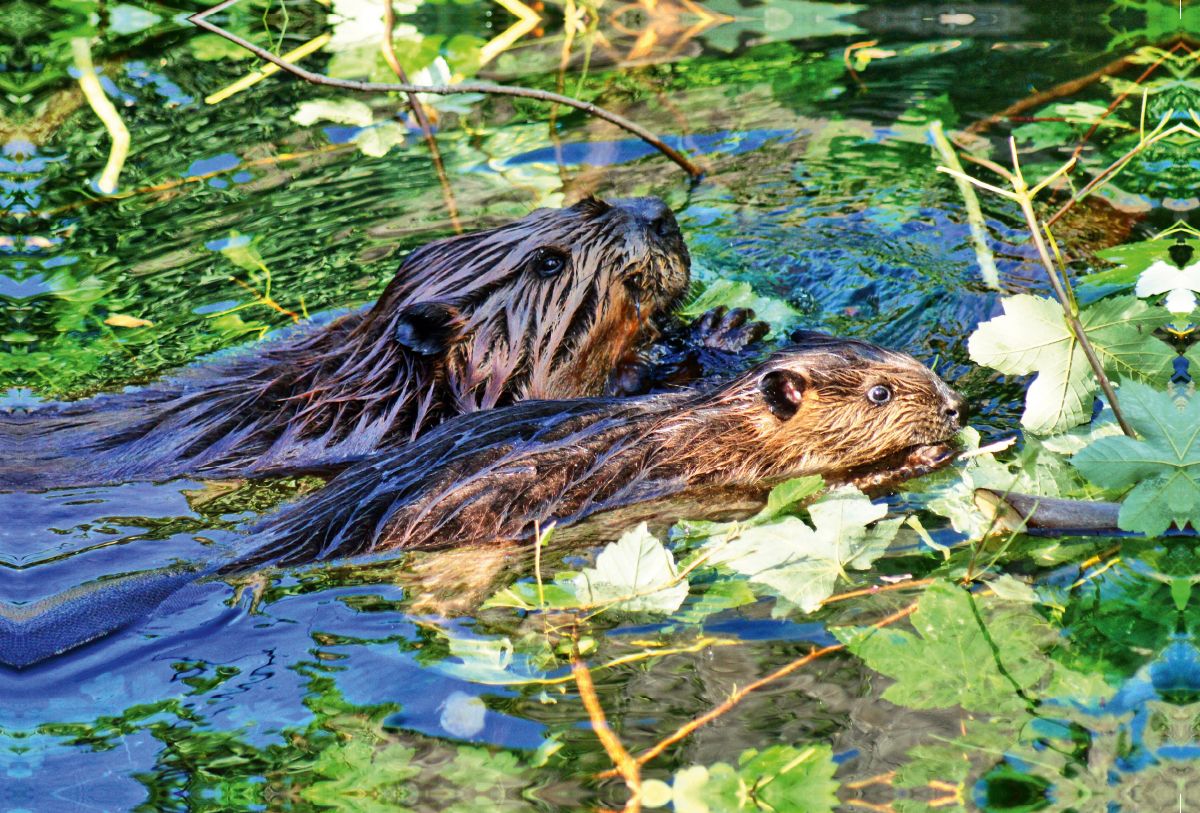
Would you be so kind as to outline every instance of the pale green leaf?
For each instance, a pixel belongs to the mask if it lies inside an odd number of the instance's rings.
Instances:
[[[844,575],[844,567],[866,568],[884,551],[898,529],[899,520],[881,523],[869,531],[866,526],[886,516],[886,506],[874,504],[857,490],[849,487],[834,490],[809,508],[815,529],[794,516],[748,527],[730,541],[716,536],[707,546],[719,548],[708,561],[714,564],[722,564],[754,582],[768,587],[772,593],[808,612],[815,610],[832,592],[838,577]]]
[[[767,503],[759,516],[765,517],[774,517],[793,507],[797,503],[820,492],[824,485],[823,478],[817,474],[805,477],[791,479],[773,488],[768,497]]]
[[[398,124],[388,121],[362,130],[356,134],[353,140],[364,154],[374,157],[380,157],[386,154],[392,146],[404,143],[405,137],[405,130]]]
[[[741,308],[749,308],[753,310],[757,318],[768,323],[773,333],[779,332],[800,314],[784,301],[757,295],[749,283],[720,279],[713,282],[694,300],[678,312],[683,317],[695,317],[722,305],[730,309]]]
[[[1038,596],[1031,586],[1008,574],[1004,574],[988,584],[995,594],[1000,597],[1012,601],[1033,604],[1040,602]]]
[[[677,771],[670,785],[658,780],[649,780],[643,784],[643,804],[648,807],[662,807],[671,803],[677,813],[727,813],[772,810],[794,813],[828,813],[839,803],[836,794],[839,784],[833,777],[836,767],[828,745],[812,745],[802,749],[782,745],[769,748],[762,752],[752,749],[743,752],[736,767],[726,763],[717,763],[709,767],[694,765]],[[746,793],[747,787],[756,789],[753,795]]]
[[[330,121],[334,123],[365,127],[373,122],[373,114],[370,108],[364,103],[355,99],[344,98],[342,99],[322,99],[303,102],[290,119],[300,125],[307,126],[319,121]]]
[[[671,613],[678,609],[688,594],[688,583],[686,579],[676,581],[677,573],[673,556],[648,530],[645,522],[627,532],[616,542],[606,546],[596,559],[596,566],[582,571],[574,582],[579,599],[590,605],[610,605],[614,608],[626,611],[645,611]]]
[[[1038,373],[1027,392],[1022,424],[1036,433],[1056,433],[1085,422],[1090,416],[1098,382],[1077,339],[1068,326],[1060,306],[1051,299],[1029,295],[1019,295],[1004,300],[1005,314],[980,325],[967,344],[972,360],[1007,374]],[[1152,336],[1153,330],[1169,321],[1171,315],[1162,309],[1155,310],[1133,297],[1117,297],[1102,301],[1080,313],[1081,324],[1108,374],[1124,379],[1158,381],[1169,380],[1173,360],[1177,355],[1172,348]]]

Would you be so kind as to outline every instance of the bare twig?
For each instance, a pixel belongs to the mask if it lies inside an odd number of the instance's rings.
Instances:
[[[1056,171],[1031,188],[1021,174],[1014,137],[1009,140],[1013,166],[1010,181],[1014,189],[1010,192],[985,183],[960,171],[945,167],[938,167],[941,171],[1008,198],[1018,203],[1026,219],[1031,236],[1063,312],[1066,323],[1080,345],[1122,430],[1127,436],[1137,438],[1136,434],[1124,417],[1117,401],[1116,394],[1099,358],[1079,320],[1073,297],[1069,294],[1052,261],[1042,234],[1043,227],[1038,221],[1033,208],[1033,198],[1057,178],[1069,171],[1076,163],[1074,156]]]
[[[748,694],[764,686],[829,653],[844,649],[845,644],[838,644],[810,651],[807,655],[795,660],[769,675],[732,692],[725,701],[708,712],[687,723],[635,759],[639,767],[662,753],[666,748],[684,738],[700,727],[729,711]],[[881,628],[910,615],[919,607],[916,602],[872,625],[876,629]],[[619,763],[617,773],[610,771],[599,776],[622,775]]]
[[[453,228],[458,234],[463,232],[458,210],[440,152],[427,115],[415,92],[407,92],[409,105],[426,141]],[[393,34],[395,19],[393,0],[383,0],[384,18],[384,35],[380,45],[384,58],[401,83],[408,84],[409,80],[394,51]]]
[[[992,125],[1002,122],[1011,117],[1019,115],[1028,110],[1054,100],[1075,94],[1104,77],[1114,75],[1126,69],[1131,63],[1128,57],[1123,57],[1083,77],[1061,84],[1042,92],[1036,93],[1015,103],[1000,113],[974,123],[966,131],[971,134],[985,133]]]
[[[216,6],[188,18],[193,24],[239,45],[259,57],[306,81],[320,85],[367,92],[420,92],[442,95],[469,93],[512,96],[562,104],[579,109],[618,126],[635,135],[653,146],[686,171],[692,177],[700,177],[703,173],[690,160],[646,129],[627,119],[593,104],[555,93],[521,87],[485,84],[464,84],[441,86],[363,82],[339,79],[304,70],[208,21],[207,17],[231,6],[239,0],[226,0]]]
[[[205,98],[205,104],[216,104],[233,95],[256,84],[281,69],[277,66],[272,64],[264,66],[258,70],[253,71],[227,87]],[[318,50],[331,40],[332,34],[326,33],[313,39],[281,57],[286,62],[294,62]]]
[[[1126,166],[1134,157],[1149,146],[1178,132],[1184,132],[1200,138],[1200,132],[1184,124],[1178,124],[1164,131],[1165,122],[1169,121],[1174,111],[1169,111],[1160,121],[1158,126],[1125,154],[1098,175],[1065,203],[1046,223],[1047,227],[1053,224],[1078,202],[1089,195],[1097,188]]]
[[[608,725],[602,707],[596,694],[591,675],[587,667],[579,658],[577,649],[572,655],[572,671],[582,700],[591,720],[593,729],[608,755],[616,765],[617,772],[624,780],[632,795],[624,807],[624,813],[638,813],[641,808],[642,787],[639,762],[634,760]]]

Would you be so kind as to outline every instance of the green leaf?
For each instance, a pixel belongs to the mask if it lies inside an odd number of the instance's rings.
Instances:
[[[741,579],[730,579],[726,578],[711,585],[693,602],[687,602],[672,618],[684,624],[702,624],[710,615],[757,601],[757,597],[750,588],[747,582]]]
[[[811,475],[786,481],[772,489],[768,497],[767,504],[759,515],[765,518],[774,517],[793,507],[797,503],[820,492],[824,485],[824,479],[819,475]]]
[[[341,99],[323,99],[303,102],[290,119],[297,124],[307,126],[319,121],[325,120],[337,123],[365,127],[373,123],[373,114],[370,108],[364,103],[355,99],[345,98]]]
[[[778,333],[800,314],[784,301],[757,295],[749,283],[720,279],[713,282],[695,299],[679,311],[679,315],[686,317],[693,318],[722,305],[730,309],[741,308],[751,308],[755,313],[757,318],[770,324],[772,333]]]
[[[834,633],[872,669],[898,681],[883,692],[884,699],[913,708],[937,708],[959,706],[971,711],[1001,714],[1022,710],[1026,704],[1015,689],[1032,687],[1051,667],[1038,657],[1034,642],[1037,622],[1027,611],[994,614],[987,624],[989,636],[984,635],[966,590],[939,580],[927,588],[912,619],[916,634],[889,627],[874,629],[837,628]]]
[[[405,137],[405,130],[398,124],[388,121],[364,129],[357,133],[353,139],[363,153],[369,156],[378,157],[385,155],[392,146],[404,143]]]
[[[643,806],[659,808],[672,803],[676,813],[729,813],[742,810],[749,811],[776,810],[791,813],[827,813],[839,804],[836,794],[839,783],[832,777],[837,768],[828,745],[814,745],[802,749],[786,746],[774,746],[762,752],[752,749],[743,752],[736,768],[726,763],[717,763],[709,767],[690,766],[677,771],[670,786],[659,780],[649,780],[643,784]],[[752,788],[753,794],[745,792]]]
[[[793,516],[747,528],[729,542],[716,537],[708,543],[709,547],[722,546],[709,560],[712,564],[723,564],[754,582],[766,586],[774,594],[807,612],[817,609],[821,601],[831,595],[837,579],[847,567],[863,569],[881,555],[897,531],[901,519],[882,522],[868,531],[867,525],[883,518],[888,513],[885,504],[876,505],[854,488],[847,487],[834,490],[809,508],[815,529]]]
[[[1037,433],[1060,432],[1085,422],[1090,416],[1098,382],[1076,338],[1068,326],[1059,305],[1049,298],[1020,295],[1003,300],[1005,314],[980,325],[967,343],[971,359],[1006,374],[1039,373],[1028,389],[1022,424]],[[1128,380],[1169,381],[1172,363],[1177,353],[1150,333],[1171,319],[1169,312],[1154,309],[1130,296],[1107,299],[1079,313],[1081,323],[1107,373]]]
[[[1135,486],[1123,502],[1118,519],[1119,526],[1124,530],[1145,532],[1150,537],[1161,535],[1173,524],[1181,528],[1189,522],[1200,525],[1200,485],[1195,478],[1200,472],[1200,446],[1195,442],[1200,430],[1200,400],[1192,397],[1181,411],[1170,394],[1156,391],[1148,386],[1132,383],[1121,387],[1120,403],[1128,422],[1144,440],[1138,441],[1124,436],[1101,438],[1074,456],[1071,462],[1090,480],[1101,487],[1117,489]]]
[[[596,560],[596,567],[583,570],[574,581],[577,594],[588,605],[612,604],[613,608],[631,612],[640,611],[671,613],[678,609],[688,594],[688,583],[686,579],[675,581],[677,574],[674,558],[658,539],[649,533],[647,524],[643,522],[636,528],[627,532],[616,542],[605,547]]]

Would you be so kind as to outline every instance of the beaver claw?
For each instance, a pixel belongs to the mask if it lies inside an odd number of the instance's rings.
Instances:
[[[723,306],[707,311],[689,326],[680,326],[674,333],[668,332],[663,342],[652,355],[653,365],[650,376],[651,389],[669,389],[691,385],[697,381],[715,376],[728,376],[744,368],[747,359],[754,356],[758,350],[751,346],[760,341],[771,329],[767,323],[754,320],[754,311],[747,308],[729,309]]]
[[[769,324],[762,321],[753,321],[756,313],[750,308],[737,308],[730,310],[723,305],[705,313],[690,327],[689,338],[692,343],[708,348],[729,352],[738,352],[748,345],[761,340],[770,330]]]

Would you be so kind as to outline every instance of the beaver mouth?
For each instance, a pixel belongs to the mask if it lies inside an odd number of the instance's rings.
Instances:
[[[880,491],[916,477],[920,477],[947,466],[957,458],[961,450],[949,441],[930,444],[920,444],[908,447],[871,464],[848,471],[842,480],[843,484],[852,485],[864,491]]]

